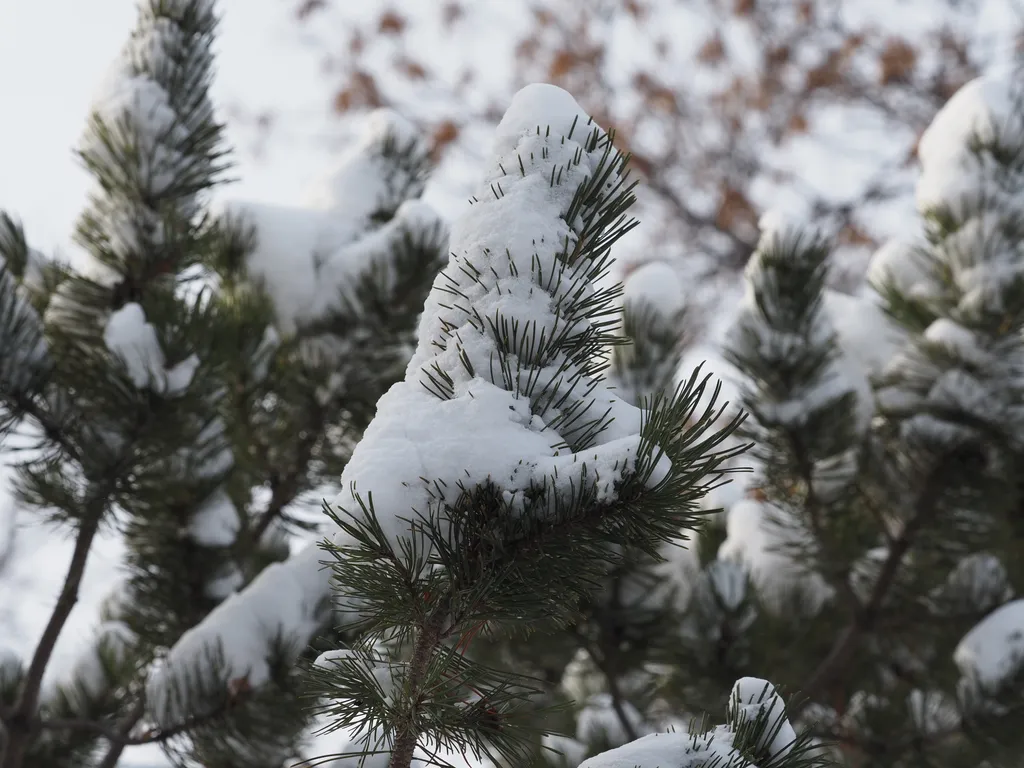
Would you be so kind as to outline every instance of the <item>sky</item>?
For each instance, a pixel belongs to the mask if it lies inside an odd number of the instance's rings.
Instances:
[[[135,0],[0,0],[0,145],[0,208],[23,220],[32,244],[47,252],[66,249],[74,223],[89,188],[89,179],[77,163],[72,151],[83,130],[93,95],[134,24]],[[281,141],[282,136],[261,155],[254,151],[255,133],[249,122],[232,119],[240,106],[250,115],[272,107],[288,114],[308,137],[329,132],[328,96],[315,54],[301,44],[301,30],[293,21],[294,3],[284,0],[221,0],[222,23],[218,45],[218,72],[212,96],[228,123],[228,140],[237,147],[233,174],[240,181],[228,188],[230,195],[269,202],[292,201],[325,158],[323,142]]]

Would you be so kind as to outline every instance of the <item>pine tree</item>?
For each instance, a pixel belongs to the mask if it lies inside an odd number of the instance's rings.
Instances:
[[[20,226],[6,214],[0,217],[0,434],[19,450],[17,493],[23,506],[76,535],[74,556],[53,616],[31,660],[3,659],[0,698],[4,767],[115,765],[127,744],[159,742],[178,763],[214,766],[280,766],[296,755],[309,719],[287,664],[274,694],[254,694],[238,680],[209,708],[156,727],[146,716],[145,680],[162,653],[223,600],[289,551],[283,532],[309,518],[299,514],[304,497],[337,478],[372,414],[375,401],[403,373],[423,299],[444,259],[446,233],[433,212],[416,200],[423,188],[429,158],[415,131],[396,116],[381,112],[327,181],[329,191],[303,210],[238,205],[219,212],[210,208],[210,192],[227,170],[226,150],[208,96],[216,18],[211,0],[144,0],[135,30],[99,98],[78,154],[97,184],[76,231],[86,264],[58,264],[31,250]],[[92,543],[101,525],[123,530],[128,552],[128,577],[105,604],[97,636],[86,643],[70,675],[51,690],[40,687],[53,647],[74,602]],[[270,269],[291,278],[291,292],[283,294]],[[204,728],[215,721],[228,736],[212,738]]]
[[[766,220],[761,241],[746,271],[747,296],[729,340],[729,353],[745,384],[743,403],[750,415],[743,428],[758,468],[747,498],[730,510],[726,542],[697,578],[686,611],[683,637],[673,675],[660,691],[675,711],[712,710],[736,677],[755,671],[803,697],[790,711],[798,731],[832,742],[834,757],[851,766],[1020,765],[1021,602],[1010,599],[1020,588],[1020,484],[1024,285],[1024,251],[1019,206],[1024,185],[1024,98],[1019,70],[978,80],[964,87],[939,114],[920,142],[922,173],[917,195],[926,237],[920,244],[890,244],[875,256],[871,273],[875,290],[849,308],[825,288],[831,244],[811,227]]]
[[[370,761],[400,768],[462,754],[509,764],[529,757],[547,727],[536,728],[536,693],[543,701],[543,681],[478,660],[474,643],[532,628],[574,625],[590,598],[632,551],[657,561],[662,544],[697,524],[696,503],[720,477],[721,463],[736,452],[720,446],[736,423],[716,428],[717,405],[706,403],[707,380],[698,378],[639,407],[620,398],[602,375],[618,337],[618,285],[598,283],[610,264],[612,246],[634,223],[625,214],[633,199],[623,157],[567,94],[549,86],[532,86],[519,93],[498,129],[495,165],[453,232],[451,261],[434,282],[405,379],[389,390],[342,475],[342,493],[325,509],[338,530],[327,541],[263,572],[244,592],[220,607],[171,651],[165,667],[149,681],[152,691],[166,691],[191,674],[226,682],[243,669],[252,685],[267,684],[275,641],[305,643],[318,629],[310,607],[332,598],[347,642],[320,655],[309,672],[326,731],[349,731],[348,752],[324,759]],[[796,740],[772,686],[747,679],[736,684],[728,726],[629,745],[622,754],[652,765],[678,747],[702,761],[756,759],[784,767],[817,764],[805,740]],[[634,357],[617,357],[612,371],[624,382],[629,360],[643,356],[637,343]]]

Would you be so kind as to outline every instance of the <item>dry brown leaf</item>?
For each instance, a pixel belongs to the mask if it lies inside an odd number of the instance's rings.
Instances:
[[[425,78],[427,74],[426,69],[420,64],[414,60],[406,56],[402,55],[395,60],[395,67],[412,80],[421,80]]]
[[[787,124],[787,131],[792,134],[802,134],[808,132],[808,122],[805,116],[800,112],[794,112],[790,117]]]
[[[532,60],[536,55],[539,49],[539,40],[535,37],[528,37],[520,41],[517,45],[515,51],[516,57],[521,60]]]
[[[791,52],[789,46],[785,45],[770,47],[765,56],[766,65],[769,69],[773,69],[779,66],[786,64],[790,60]]]
[[[869,234],[851,223],[844,226],[837,236],[837,242],[844,245],[859,246],[873,246],[877,243]]]
[[[880,81],[882,85],[908,81],[913,73],[917,57],[915,49],[906,41],[901,38],[890,38],[886,43],[879,57],[880,69]]]
[[[400,35],[404,30],[407,23],[405,17],[393,10],[388,10],[381,15],[378,24],[378,31],[383,34],[389,34]]]
[[[734,231],[738,228],[747,228],[756,227],[757,215],[756,211],[743,192],[725,183],[721,190],[721,196],[715,219],[716,226],[723,230]]]
[[[806,89],[812,90],[834,86],[841,81],[840,65],[842,57],[838,51],[832,51],[823,63],[807,72],[805,81]]]
[[[430,153],[435,162],[440,158],[446,148],[457,139],[460,133],[459,127],[452,120],[445,120],[437,125],[432,132],[430,142]]]
[[[359,31],[354,31],[349,39],[348,46],[349,52],[354,56],[359,56],[363,51],[365,47],[365,39]]]
[[[553,80],[558,80],[566,76],[579,62],[579,57],[573,52],[567,49],[562,49],[556,52],[548,68],[548,76]]]
[[[555,17],[551,12],[541,8],[533,8],[533,14],[536,20],[541,27],[546,27],[551,25],[555,21]]]
[[[625,0],[624,5],[625,10],[636,19],[639,20],[645,17],[648,9],[637,0]]]
[[[383,105],[383,99],[374,79],[371,75],[362,71],[354,71],[351,76],[349,83],[337,92],[334,99],[334,105],[335,111],[342,113],[354,108],[360,108],[364,107],[375,108]]]
[[[725,48],[724,43],[720,35],[715,33],[704,42],[697,52],[697,59],[703,63],[708,64],[714,64],[720,62],[725,56]]]
[[[748,16],[754,12],[756,4],[756,0],[735,0],[733,8],[734,14],[738,16]]]

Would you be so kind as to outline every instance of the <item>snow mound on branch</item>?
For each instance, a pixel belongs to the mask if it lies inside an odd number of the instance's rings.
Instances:
[[[677,316],[684,308],[684,290],[677,272],[664,262],[651,262],[638,267],[627,275],[623,282],[623,303],[626,310],[647,308],[655,310],[662,318],[671,319]]]
[[[941,109],[921,138],[917,149],[923,172],[916,189],[917,208],[923,213],[946,205],[957,211],[965,202],[982,194],[999,197],[1008,195],[1007,203],[1020,205],[1019,193],[1015,195],[1013,189],[1002,189],[992,176],[993,163],[981,152],[974,151],[977,146],[996,144],[1018,146],[1024,141],[1024,119],[1020,110],[1024,93],[1018,68],[1003,68],[965,84]]]
[[[871,286],[878,288],[889,285],[908,297],[920,300],[934,298],[938,287],[924,251],[911,242],[898,239],[892,239],[881,246],[872,257],[869,263],[867,279]]]
[[[564,309],[594,293],[560,271],[560,254],[578,241],[583,212],[571,223],[564,218],[580,186],[595,174],[604,156],[604,146],[587,146],[592,134],[602,135],[569,94],[551,85],[532,85],[519,92],[497,129],[497,157],[475,202],[452,227],[451,261],[438,277],[425,303],[417,348],[407,368],[406,377],[379,400],[377,414],[347,465],[335,506],[352,512],[371,494],[383,530],[394,539],[408,529],[405,519],[446,497],[443,489],[495,484],[515,509],[529,487],[543,485],[559,494],[591,486],[601,501],[614,499],[615,483],[632,469],[640,443],[641,412],[600,382],[573,382],[576,367],[564,351],[548,349],[519,357],[520,383],[535,375],[539,392],[550,389],[564,395],[568,405],[587,397],[586,414],[608,413],[606,423],[587,448],[575,453],[565,447],[579,437],[548,425],[562,414],[530,393],[506,390],[499,364],[502,353],[493,325],[519,323],[525,335],[549,339],[585,332],[587,319],[566,319]],[[437,396],[439,377],[446,381],[447,395]],[[442,481],[428,486],[421,478]]]
[[[760,717],[766,720],[767,726],[756,740],[756,750],[766,750],[772,759],[788,754],[796,740],[796,733],[786,717],[785,705],[773,685],[762,679],[745,677],[735,683],[729,698],[730,724],[733,728],[738,728],[743,724],[756,722]]]
[[[757,250],[778,249],[785,244],[823,239],[827,236],[825,231],[819,226],[815,225],[809,218],[799,215],[794,212],[780,209],[771,209],[762,214],[758,222],[760,237]]]
[[[200,362],[194,354],[170,368],[166,368],[166,361],[154,326],[147,322],[145,312],[138,303],[128,303],[110,315],[104,333],[104,341],[107,347],[125,366],[129,377],[138,389],[150,388],[156,393],[172,397],[183,393],[188,387]]]
[[[398,190],[411,185],[422,188],[419,177],[408,168],[386,164],[380,155],[385,142],[393,142],[396,148],[425,152],[425,146],[417,127],[393,110],[381,107],[366,116],[362,136],[338,160],[331,171],[312,183],[302,201],[305,206],[317,210],[333,212],[343,218],[348,218],[352,227],[365,226],[370,216]]]
[[[744,743],[742,747],[764,750],[775,759],[788,754],[795,739],[795,732],[785,715],[784,704],[771,684],[757,678],[743,678],[734,684],[729,701],[729,723],[701,733],[680,731],[647,735],[627,744],[592,757],[582,763],[579,768],[696,768],[709,765],[745,765],[750,764],[744,754],[738,751],[736,742],[737,730],[745,723],[765,717],[768,725],[754,744]]]
[[[985,689],[994,690],[999,688],[1020,671],[1024,660],[1024,599],[1019,599],[1008,603],[995,610],[968,632],[958,645],[954,653],[954,660],[964,675],[975,680]]]
[[[153,667],[147,685],[147,697],[151,711],[159,722],[172,722],[181,714],[172,703],[176,674],[219,675],[225,682],[244,678],[253,688],[266,683],[270,675],[269,658],[272,642],[280,640],[293,661],[323,624],[324,602],[329,596],[329,574],[321,569],[319,547],[312,545],[286,562],[269,565],[242,591],[227,598],[197,626],[183,634],[160,665]]]
[[[392,278],[395,270],[389,268],[396,248],[406,239],[417,241],[440,240],[445,226],[430,206],[413,198],[422,191],[423,183],[416,165],[398,160],[388,154],[397,151],[424,153],[423,145],[414,128],[392,111],[382,110],[371,114],[362,140],[342,157],[337,167],[309,191],[305,207],[289,207],[246,202],[227,202],[223,213],[251,225],[256,235],[255,249],[247,258],[247,269],[251,277],[261,281],[273,301],[280,330],[289,334],[339,308],[358,307],[356,290],[359,280],[376,267]]]

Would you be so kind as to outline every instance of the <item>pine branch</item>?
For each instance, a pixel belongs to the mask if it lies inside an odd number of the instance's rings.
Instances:
[[[144,696],[139,695],[131,711],[117,727],[118,739],[107,737],[110,745],[106,754],[96,768],[115,768],[127,743],[124,740],[142,717],[145,712]]]
[[[916,535],[935,518],[939,504],[946,489],[946,477],[950,468],[956,466],[957,458],[954,454],[946,457],[927,475],[913,515],[907,520],[899,534],[889,543],[888,552],[868,599],[857,607],[851,620],[841,632],[829,653],[817,666],[801,689],[802,699],[791,707],[791,714],[795,719],[811,702],[819,700],[823,693],[844,674],[851,671],[851,662],[866,636],[874,630],[882,614],[883,605],[896,581],[905,557],[914,545]]]
[[[576,634],[587,653],[601,672],[605,679],[607,684],[613,710],[629,740],[633,741],[640,737],[634,725],[627,715],[623,704],[624,696],[618,682],[618,678],[609,667],[608,660],[599,648],[578,630]]]
[[[113,726],[103,722],[74,718],[48,718],[39,721],[37,725],[41,730],[86,732],[104,738],[112,744],[111,749],[97,768],[114,768],[124,747],[151,744],[161,744],[188,732],[200,726],[209,724],[224,715],[228,708],[237,704],[237,697],[217,708],[203,713],[190,716],[175,724],[150,729],[137,736],[132,736],[131,731],[143,716],[144,710],[141,696],[130,714],[120,724]]]
[[[53,611],[36,648],[22,684],[17,703],[3,718],[8,736],[6,748],[1,765],[5,768],[20,768],[34,733],[36,711],[38,707],[42,680],[59,636],[78,599],[78,593],[94,537],[98,531],[108,494],[98,495],[99,500],[94,502],[92,512],[82,524],[76,539],[76,543],[63,586]]]
[[[396,733],[389,763],[389,768],[410,768],[417,744],[421,734],[418,706],[428,692],[424,683],[427,678],[427,669],[443,638],[442,628],[445,622],[445,611],[437,609],[433,612],[419,628],[405,679],[407,687],[406,698],[412,705],[396,719],[395,726]]]

